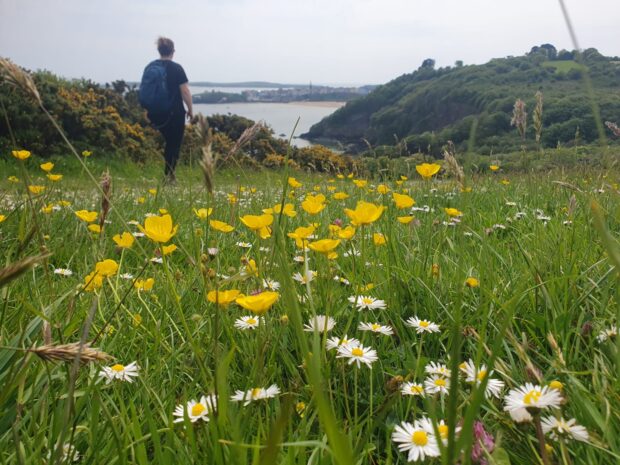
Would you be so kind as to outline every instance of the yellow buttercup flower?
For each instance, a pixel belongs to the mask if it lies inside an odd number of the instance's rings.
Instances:
[[[93,232],[93,233],[97,234],[101,233],[101,226],[98,224],[89,224],[87,227],[89,231]]]
[[[501,168],[497,165],[490,165],[489,168],[492,171],[497,171]]]
[[[136,280],[133,287],[140,291],[151,291],[153,287],[155,282],[154,278],[148,278],[144,280],[140,279]]]
[[[162,247],[162,254],[164,255],[168,255],[174,252],[178,247],[174,244],[169,244],[171,245],[163,246]]]
[[[312,215],[320,213],[326,206],[325,203],[326,197],[322,194],[314,195],[308,194],[305,198],[301,205],[303,210]]]
[[[290,203],[285,203],[283,210],[281,204],[277,204],[272,208],[263,209],[263,213],[272,215],[281,213],[289,217],[294,217],[298,214],[294,209],[294,205]]]
[[[20,160],[24,160],[30,157],[31,155],[31,153],[29,151],[25,150],[16,150],[12,151],[13,158],[14,157]]]
[[[16,183],[18,183],[20,179],[15,176],[10,176],[7,178],[9,182]]]
[[[178,225],[174,226],[170,215],[167,214],[162,216],[156,216],[156,215],[146,218],[144,227],[139,225],[138,228],[150,239],[155,242],[162,243],[167,243],[176,233],[178,229]]]
[[[439,164],[433,163],[431,164],[427,163],[423,163],[416,166],[416,171],[425,179],[429,179],[433,176],[438,173],[441,167]]]
[[[46,214],[50,214],[53,212],[54,206],[53,204],[49,204],[41,208],[41,212]]]
[[[374,233],[373,236],[373,240],[374,244],[378,246],[386,244],[387,240],[383,233]]]
[[[97,219],[98,213],[94,211],[80,210],[75,212],[75,215],[80,219],[88,223],[92,223],[93,222]]]
[[[412,207],[415,203],[414,199],[408,195],[396,193],[392,193],[395,204],[398,209],[403,209]]]
[[[157,189],[153,188],[149,189],[148,188],[148,193],[154,196],[157,194]]]
[[[123,233],[119,235],[119,234],[114,235],[112,239],[116,243],[118,247],[123,248],[130,248],[133,244],[135,240],[134,236],[130,233],[126,232],[123,232]]]
[[[101,288],[103,284],[103,276],[94,271],[87,275],[84,280],[84,285],[83,287],[85,291],[90,292]]]
[[[320,240],[308,243],[308,247],[312,250],[323,254],[328,255],[333,252],[336,247],[340,244],[341,240],[329,239]]]
[[[344,200],[350,197],[349,196],[347,193],[343,192],[337,192],[333,194],[333,198],[336,200]]]
[[[109,259],[104,260],[96,263],[95,272],[99,275],[104,277],[108,277],[113,276],[117,272],[119,267],[115,260]]]
[[[6,220],[7,217],[4,215],[0,214],[0,223],[1,223]]]
[[[270,233],[271,231],[269,227],[273,222],[274,218],[273,215],[267,214],[261,215],[246,215],[240,218],[243,224],[252,230],[258,233],[260,237],[264,239],[270,237]]]
[[[397,217],[397,221],[402,224],[409,224],[414,218],[414,216],[400,216],[402,217]]]
[[[28,188],[31,193],[37,195],[44,191],[45,190],[45,186],[37,185],[29,185]]]
[[[344,211],[354,225],[358,226],[370,224],[378,220],[381,216],[385,208],[384,206],[364,201],[358,201],[355,210],[345,209]]]
[[[63,175],[57,174],[48,173],[46,176],[50,181],[55,182],[60,181],[63,177]]]
[[[288,179],[288,183],[291,188],[298,188],[302,186],[302,184],[293,177],[289,177]]]
[[[479,287],[480,283],[479,280],[473,277],[468,277],[465,282],[465,284],[467,287],[474,288]]]
[[[55,165],[51,162],[47,162],[42,164],[41,163],[40,168],[44,171],[49,173],[50,172],[51,172]]]
[[[208,292],[207,296],[207,300],[212,303],[214,303],[222,307],[226,307],[236,299],[243,296],[239,290],[213,290]]]
[[[199,219],[204,220],[208,218],[211,214],[213,210],[213,208],[201,208],[199,209],[194,209],[195,214]]]
[[[209,221],[211,228],[217,231],[225,233],[228,233],[234,230],[234,227],[224,222],[218,220],[214,220],[214,219]]]
[[[366,187],[368,182],[367,180],[362,180],[356,179],[352,181],[357,187],[362,188]]]
[[[304,248],[304,242],[315,232],[315,227],[311,225],[307,227],[300,227],[296,228],[294,232],[286,234],[288,237],[295,239],[297,248]]]
[[[455,208],[444,208],[445,213],[449,216],[452,217],[456,217],[461,216],[464,214],[462,212]]]
[[[90,151],[85,150],[82,152],[82,156],[86,158],[86,157],[90,157],[92,154],[92,152]]]
[[[390,190],[388,186],[381,184],[376,188],[376,189],[379,194],[387,194]]]
[[[245,309],[250,311],[258,315],[264,315],[275,303],[279,297],[279,293],[271,291],[265,291],[254,295],[239,297],[235,300],[236,303]]]
[[[356,232],[356,228],[352,226],[348,225],[347,227],[341,229],[337,232],[337,236],[341,239],[349,240],[354,236]]]

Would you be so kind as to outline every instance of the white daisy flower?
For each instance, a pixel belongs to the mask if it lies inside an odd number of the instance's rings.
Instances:
[[[124,273],[120,275],[120,278],[127,280],[133,280],[134,278],[134,276],[130,273]]]
[[[163,262],[163,258],[161,257],[154,257],[150,259],[150,262],[153,263],[162,264]]]
[[[440,453],[435,435],[432,426],[429,430],[429,422],[424,422],[416,421],[412,424],[408,422],[401,422],[401,424],[396,426],[392,434],[392,441],[398,444],[399,451],[404,452],[408,452],[407,460],[411,462],[420,460],[421,461],[428,457],[438,457]]]
[[[523,218],[528,215],[527,214],[526,212],[518,212],[514,215],[514,219],[518,220]]]
[[[360,344],[358,345],[340,345],[338,348],[338,353],[337,358],[349,358],[348,364],[356,363],[359,369],[362,363],[366,364],[370,369],[372,363],[378,360],[377,354],[375,350]]]
[[[260,324],[264,323],[264,318],[255,316],[244,316],[235,320],[234,327],[241,330],[249,330],[257,328]]]
[[[356,249],[352,247],[351,250],[348,250],[343,253],[343,257],[347,258],[350,257],[356,257],[361,256],[361,252]]]
[[[383,325],[376,323],[368,323],[360,322],[358,329],[362,331],[369,331],[382,334],[389,336],[394,334],[393,330],[391,326]]]
[[[136,226],[140,224],[138,221],[134,220],[131,220],[126,223],[129,225],[131,225]]]
[[[426,393],[431,395],[439,393],[440,394],[445,394],[448,392],[450,383],[450,378],[443,376],[435,374],[425,379],[424,384],[424,388]]]
[[[335,281],[345,285],[350,285],[350,281],[347,279],[343,277],[337,275],[333,277],[334,281]]]
[[[485,390],[485,395],[488,397],[492,396],[499,398],[502,390],[504,387],[504,382],[501,380],[490,378],[494,371],[488,372],[487,368],[484,364],[479,368],[477,368],[471,359],[462,364],[461,368],[466,378],[466,382],[474,384],[478,386],[485,378],[489,377]]]
[[[349,296],[348,301],[356,306],[360,310],[366,310],[385,309],[386,305],[385,301],[369,296]]]
[[[157,216],[156,214],[151,212],[148,212],[144,214],[145,218],[149,218],[152,217]]]
[[[280,289],[280,283],[274,280],[267,278],[268,279],[263,279],[262,284],[263,288],[270,289],[268,290],[275,291],[279,289]]]
[[[617,330],[617,326],[613,325],[608,328],[603,329],[598,335],[596,339],[600,342],[604,342],[608,340],[608,339],[612,339],[616,337],[618,332]]]
[[[416,332],[419,334],[426,332],[431,333],[440,331],[440,326],[428,320],[424,320],[420,319],[416,316],[417,317],[410,317],[406,322],[407,325],[416,329]]]
[[[216,247],[210,247],[212,248],[207,248],[207,253],[211,256],[215,256],[219,253],[219,249]]]
[[[103,367],[101,371],[99,372],[99,376],[106,379],[106,383],[109,384],[111,381],[116,380],[126,381],[130,383],[134,382],[133,378],[138,376],[140,368],[135,361],[126,366],[120,364],[116,364],[110,367]]]
[[[294,273],[292,277],[293,279],[294,280],[304,285],[309,283],[313,281],[313,279],[317,276],[317,272],[312,270],[306,270],[303,275],[299,272]]]
[[[300,255],[293,257],[293,261],[297,262],[298,263],[304,263],[305,261],[305,257],[301,255]],[[308,259],[309,261],[309,258]]]
[[[334,327],[336,323],[332,317],[328,317],[324,315],[317,315],[310,319],[308,323],[304,325],[304,331],[311,332],[317,331],[320,332],[327,332],[331,331]]]
[[[519,422],[531,421],[532,417],[527,409],[542,409],[559,407],[562,400],[560,391],[544,386],[543,387],[529,383],[515,389],[511,389],[505,399],[505,404],[504,411],[508,412],[514,421]]]
[[[430,361],[425,367],[425,372],[430,375],[434,375],[435,374],[440,375],[444,377],[450,377],[451,373],[450,369],[444,364],[437,363]]]
[[[543,434],[550,434],[551,439],[556,440],[562,437],[575,439],[576,441],[589,442],[589,435],[585,427],[577,424],[575,419],[571,419],[567,421],[562,418],[558,418],[551,416],[541,419]]]
[[[510,201],[506,201],[505,204],[507,206],[513,206],[511,207],[517,206],[517,203],[515,202]]]
[[[437,424],[437,429],[439,433],[439,436],[444,445],[447,445],[448,441],[449,431],[449,427],[442,418]],[[424,419],[420,421],[427,421],[430,423],[430,427],[433,428],[433,425],[430,419]],[[460,433],[461,427],[457,426],[455,430],[456,430],[456,434]]]
[[[136,238],[141,238],[145,236],[145,233],[139,232],[132,232],[132,235]]]
[[[252,247],[252,244],[247,242],[238,241],[237,243],[236,241],[236,245],[242,248],[246,248],[248,249]]]
[[[259,251],[264,252],[269,252],[270,250],[270,248],[269,247],[261,246],[260,248],[259,246]]]
[[[57,268],[55,269],[54,270],[54,274],[55,274],[66,277],[73,275],[73,271],[69,269],[63,268]]]
[[[421,396],[423,397],[425,393],[423,385],[418,383],[410,382],[404,382],[401,387],[401,391],[400,391],[402,395],[417,396]]]
[[[174,423],[179,423],[184,421],[185,414],[187,414],[188,419],[193,423],[199,420],[202,420],[208,423],[210,413],[216,410],[217,402],[217,397],[213,394],[208,396],[202,396],[198,402],[191,400],[184,405],[183,404],[177,405],[173,413],[173,417],[177,417],[174,421]]]
[[[343,338],[336,337],[332,337],[327,339],[326,344],[326,350],[338,349],[341,345],[350,346],[358,346],[360,343],[360,341],[354,338],[348,338],[346,334]]]
[[[250,402],[275,397],[280,393],[280,388],[275,384],[273,384],[267,388],[263,388],[257,387],[246,391],[236,390],[235,394],[231,397],[231,401],[243,401],[246,407]]]
[[[413,212],[416,211],[427,213],[431,212],[431,208],[427,205],[423,205],[425,206],[418,207],[416,206],[412,207],[411,211]]]

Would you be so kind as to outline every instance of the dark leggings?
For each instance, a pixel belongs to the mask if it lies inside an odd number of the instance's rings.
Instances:
[[[184,133],[185,123],[185,115],[182,113],[171,115],[170,119],[164,126],[159,129],[165,140],[165,148],[164,152],[165,166],[165,175],[169,175],[174,173],[175,167],[179,157],[180,149]]]

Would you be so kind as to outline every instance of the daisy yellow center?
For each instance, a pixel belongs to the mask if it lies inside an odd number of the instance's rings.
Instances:
[[[379,330],[381,327],[380,325],[375,323],[376,324],[372,324],[372,330],[375,331]]]
[[[126,368],[122,365],[120,364],[116,364],[112,366],[111,369],[116,372],[121,372]]]
[[[253,388],[251,392],[251,397],[253,398],[257,398],[260,394],[262,390],[261,388]]]
[[[420,320],[419,326],[424,328],[428,327],[430,323],[428,321],[422,320],[421,322]]]
[[[191,409],[191,415],[195,417],[201,415],[206,409],[206,408],[203,404],[199,403],[196,403]]]
[[[257,320],[253,318],[248,318],[250,319],[247,319],[246,323],[250,325],[253,325],[257,323]]]
[[[525,394],[525,395],[523,400],[526,405],[530,405],[534,403],[537,403],[542,395],[541,391],[536,390],[532,390]]]
[[[357,347],[352,349],[351,354],[358,357],[363,356],[363,350]]]
[[[439,378],[434,381],[434,384],[437,386],[445,387],[446,385],[446,380],[442,378]]]
[[[438,425],[438,430],[442,438],[447,438],[448,434],[448,426],[446,425]]]
[[[555,380],[549,383],[549,387],[553,389],[560,390],[564,389],[563,388],[563,384],[559,381]]]
[[[373,303],[374,302],[373,299],[367,298],[363,298],[362,301],[364,304],[368,305]]]
[[[422,431],[415,431],[412,435],[412,441],[415,445],[420,446],[424,446],[428,444],[428,436],[426,432]]]
[[[423,392],[423,388],[422,387],[417,385],[412,385],[410,389],[412,393],[417,394],[419,394]]]
[[[485,370],[481,370],[477,373],[477,377],[478,381],[483,381],[484,379],[487,375],[487,371]]]

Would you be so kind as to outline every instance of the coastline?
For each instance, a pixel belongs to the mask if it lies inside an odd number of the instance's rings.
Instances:
[[[340,101],[293,101],[287,103],[291,105],[306,106],[312,107],[333,108],[340,108],[346,104],[346,102]]]

